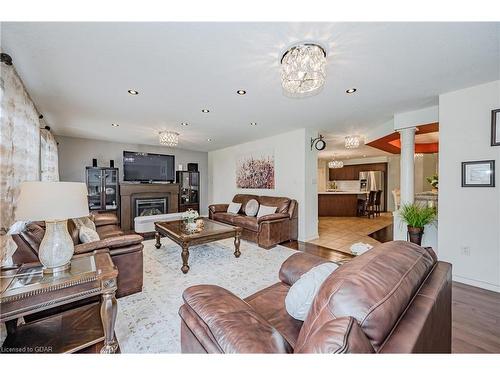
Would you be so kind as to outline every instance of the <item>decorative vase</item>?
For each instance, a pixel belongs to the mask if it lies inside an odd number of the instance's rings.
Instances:
[[[424,228],[422,227],[413,227],[408,225],[408,229],[409,241],[418,245],[421,246],[422,239],[424,232]]]

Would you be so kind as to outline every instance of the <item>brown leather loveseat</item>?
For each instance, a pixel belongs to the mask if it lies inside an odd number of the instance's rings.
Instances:
[[[94,213],[93,218],[100,240],[95,242],[83,243],[79,242],[78,230],[70,219],[68,222],[68,229],[75,245],[74,250],[74,255],[85,253],[89,253],[101,249],[109,249],[112,260],[119,272],[117,280],[118,288],[116,294],[117,297],[121,297],[142,291],[143,281],[143,237],[135,234],[124,234],[118,224],[118,219],[116,215],[112,213]],[[38,249],[45,233],[45,222],[34,222],[27,225],[26,229],[22,233],[12,236],[18,247],[13,256],[13,261],[18,264],[34,262],[38,262]]]
[[[295,253],[284,262],[279,273],[280,282],[258,292],[243,300],[223,288],[213,285],[201,285],[190,287],[183,292],[184,305],[180,307],[182,352],[215,353],[451,353],[451,265],[437,260],[431,248],[423,248],[408,242],[395,241],[379,245],[362,255],[341,266],[329,276],[321,286],[304,322],[292,318],[285,309],[285,297],[290,288],[306,271],[328,260],[305,253]]]
[[[209,206],[209,218],[213,220],[240,227],[243,229],[241,238],[255,242],[261,247],[268,249],[273,247],[280,243],[292,240],[296,240],[298,235],[298,204],[296,200],[284,197],[261,196],[246,194],[236,194],[231,202],[241,203],[240,211],[236,214],[227,213],[228,204],[215,204]],[[259,217],[261,218],[245,216],[245,207],[247,202],[252,199],[258,200],[259,204],[271,207],[277,207],[276,213]]]

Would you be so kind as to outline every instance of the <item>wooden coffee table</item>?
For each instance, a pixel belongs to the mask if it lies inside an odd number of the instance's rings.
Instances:
[[[191,232],[186,229],[185,223],[181,220],[165,222],[155,222],[155,228],[156,232],[155,234],[156,242],[155,246],[158,250],[161,246],[161,236],[167,237],[182,247],[181,256],[183,264],[181,270],[185,275],[189,270],[188,260],[189,258],[189,247],[234,237],[234,243],[235,249],[234,254],[237,259],[240,255],[240,239],[242,228],[220,223],[206,218],[202,218],[203,226],[198,229],[194,232]]]

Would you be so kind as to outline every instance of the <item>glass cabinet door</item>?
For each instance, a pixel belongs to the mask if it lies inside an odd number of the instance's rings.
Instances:
[[[103,209],[101,199],[102,184],[101,175],[101,170],[98,168],[88,168],[87,171],[87,186],[88,194],[89,210],[98,210]]]
[[[181,204],[187,204],[191,203],[190,196],[190,182],[189,173],[187,172],[183,172],[181,173],[180,186],[180,198]]]
[[[118,192],[118,169],[105,169],[101,172],[103,172],[105,209],[109,210],[117,208]]]

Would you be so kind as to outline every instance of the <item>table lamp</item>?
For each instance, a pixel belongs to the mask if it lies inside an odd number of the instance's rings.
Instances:
[[[67,228],[67,219],[89,216],[86,184],[74,182],[52,182],[32,181],[21,184],[16,213],[16,220],[29,221],[46,221],[45,235],[40,244],[38,256],[45,273],[55,273],[69,268],[74,251],[74,244]]]

